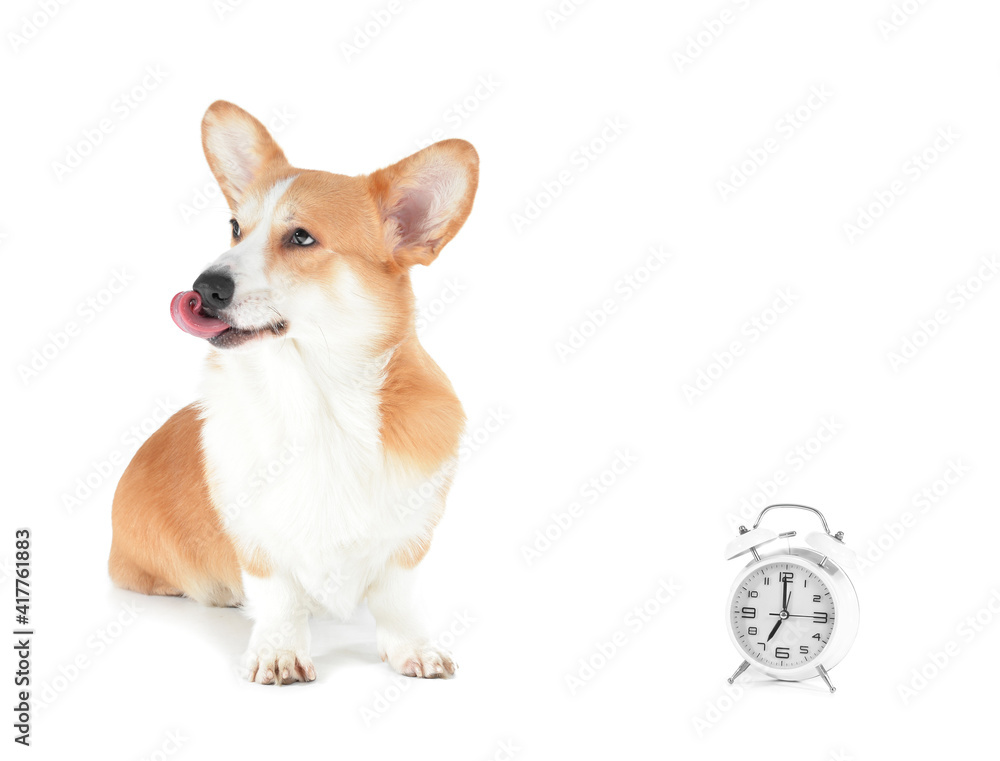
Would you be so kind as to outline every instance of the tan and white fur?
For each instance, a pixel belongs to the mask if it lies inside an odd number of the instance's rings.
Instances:
[[[472,145],[460,140],[442,141],[374,174],[352,177],[293,168],[261,123],[235,105],[220,101],[208,108],[202,127],[204,151],[239,227],[231,247],[210,268],[228,271],[236,285],[231,307],[218,316],[233,327],[218,340],[207,360],[201,401],[179,411],[141,447],[121,479],[114,500],[110,575],[117,585],[148,594],[185,595],[210,605],[244,605],[254,623],[242,665],[248,679],[265,685],[316,679],[310,651],[309,616],[320,611],[349,617],[363,598],[375,618],[378,654],[401,674],[420,677],[449,676],[456,670],[450,654],[433,644],[414,600],[414,569],[428,550],[454,471],[465,416],[448,380],[417,341],[409,267],[429,264],[469,217],[478,181],[478,158]],[[306,230],[315,242],[305,248],[289,241],[290,231]]]

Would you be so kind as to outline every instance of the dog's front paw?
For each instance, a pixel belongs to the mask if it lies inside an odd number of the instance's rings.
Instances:
[[[404,676],[428,678],[448,678],[454,675],[458,667],[448,651],[429,644],[423,645],[407,645],[388,648],[380,653],[381,660],[386,661],[397,671]]]
[[[308,653],[289,650],[276,650],[272,648],[262,648],[258,650],[248,650],[243,659],[243,670],[245,679],[258,684],[274,684],[283,685],[299,681],[308,682],[316,680],[316,670]]]

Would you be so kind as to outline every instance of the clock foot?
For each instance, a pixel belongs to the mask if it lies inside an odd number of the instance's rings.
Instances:
[[[825,668],[821,665],[817,667],[817,671],[829,689],[830,693],[834,693],[836,689],[832,684],[830,680],[827,672]]]
[[[744,660],[732,676],[727,680],[729,684],[733,684],[734,682],[750,665],[749,661]]]

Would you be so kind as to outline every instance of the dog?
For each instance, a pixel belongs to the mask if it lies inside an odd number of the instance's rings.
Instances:
[[[210,343],[200,400],[178,411],[140,447],[120,480],[113,501],[109,573],[115,585],[144,594],[185,596],[212,606],[243,606],[253,621],[249,646],[240,664],[248,680],[262,685],[316,680],[310,649],[309,616],[321,613],[348,618],[364,598],[375,619],[378,655],[401,675],[449,678],[457,669],[451,654],[432,643],[413,593],[415,568],[427,553],[455,471],[465,415],[448,379],[417,341],[410,267],[430,264],[467,221],[478,185],[478,155],[470,143],[455,138],[438,142],[370,175],[350,176],[293,168],[264,126],[240,107],[221,100],[209,106],[201,125],[204,153],[231,211],[232,245],[171,303],[171,314],[180,328]]]

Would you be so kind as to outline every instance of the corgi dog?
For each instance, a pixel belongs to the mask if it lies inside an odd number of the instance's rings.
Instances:
[[[178,327],[210,344],[200,400],[175,413],[137,452],[119,482],[113,501],[109,573],[115,585],[149,595],[183,595],[213,606],[244,606],[254,624],[241,666],[248,680],[262,685],[315,681],[308,618],[318,612],[348,618],[364,598],[375,619],[378,654],[403,676],[451,677],[457,666],[448,652],[432,644],[413,593],[415,568],[427,552],[455,470],[465,416],[448,379],[417,341],[410,266],[430,264],[460,229],[470,213],[478,183],[478,155],[470,143],[444,139],[372,175],[350,176],[293,168],[263,125],[240,107],[220,100],[209,107],[202,122],[202,148],[232,212],[232,245],[171,303],[171,313]]]

